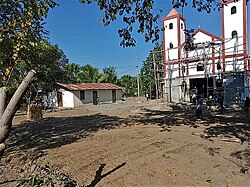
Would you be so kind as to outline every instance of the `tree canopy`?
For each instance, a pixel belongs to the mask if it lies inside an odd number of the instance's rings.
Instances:
[[[20,59],[21,53],[25,53],[33,48],[48,32],[44,29],[44,18],[46,18],[50,8],[54,8],[57,4],[51,0],[33,0],[29,1],[25,0],[2,0],[0,4],[0,56],[1,82],[5,85],[8,81],[13,72],[16,68],[17,63],[22,61],[21,57]]]
[[[161,53],[162,47],[163,46],[157,43],[156,44],[152,52],[150,52],[148,57],[147,58],[145,62],[144,60],[142,67],[140,71],[141,85],[142,91],[143,89],[144,94],[148,93],[151,96],[155,96],[159,94],[156,94],[156,86],[157,82],[156,79],[159,80],[163,77],[162,72],[163,74],[163,68],[162,59],[163,57]],[[155,53],[153,52],[156,51]]]

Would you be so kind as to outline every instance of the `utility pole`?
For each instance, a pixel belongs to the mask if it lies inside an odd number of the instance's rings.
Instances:
[[[209,84],[209,77],[208,62],[209,60],[206,54],[205,47],[206,49],[205,44],[204,42],[203,45],[203,62],[205,62],[205,64],[203,64],[203,68],[205,65],[205,70],[206,84],[206,98],[208,98],[209,94],[209,86],[208,88]]]
[[[137,85],[138,91],[137,89],[138,95],[138,103],[140,101],[139,96],[140,98],[140,91],[139,87],[140,89],[139,80],[139,72],[138,59],[138,54],[136,54],[136,60],[137,74]]]
[[[155,55],[155,51],[153,51],[153,57],[154,71],[155,82],[156,90],[156,98],[158,102],[158,84],[157,77],[156,66]]]
[[[171,73],[170,59],[169,54],[169,48],[168,51],[168,77],[169,89],[168,93],[169,91],[168,95],[169,93],[169,102],[172,102],[172,98],[171,87],[171,80],[172,74],[171,76],[172,71]]]

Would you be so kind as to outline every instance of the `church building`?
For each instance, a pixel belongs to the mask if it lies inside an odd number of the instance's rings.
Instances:
[[[223,0],[224,5],[221,10],[221,18],[222,36],[220,37],[202,29],[198,28],[193,34],[193,41],[192,45],[186,42],[186,19],[173,8],[168,15],[161,20],[164,28],[163,33],[163,38],[164,58],[163,62],[164,68],[164,85],[163,91],[165,99],[170,102],[188,101],[191,95],[193,89],[197,89],[198,93],[205,98],[212,96],[216,93],[224,96],[224,102],[228,104],[237,103],[241,103],[249,94],[249,82],[250,75],[249,70],[250,68],[248,46],[248,21],[247,0],[241,0],[237,1],[231,0]]]

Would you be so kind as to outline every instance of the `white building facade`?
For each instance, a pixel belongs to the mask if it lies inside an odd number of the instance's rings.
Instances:
[[[224,96],[225,103],[242,102],[249,94],[249,70],[248,39],[248,27],[247,4],[246,0],[240,0],[236,2],[229,0],[223,3],[227,5],[222,7],[222,38],[214,35],[200,28],[194,32],[194,49],[185,50],[185,26],[186,22],[185,18],[178,13],[174,8],[168,15],[161,20],[164,28],[163,35],[164,61],[164,96],[167,101],[173,102],[188,101],[190,98],[192,89],[197,88],[199,93],[205,98],[212,96],[215,92]]]
[[[117,101],[121,101],[122,99],[122,92],[123,88],[111,83],[91,83],[71,84],[67,84],[57,83],[57,84],[59,88],[57,94],[58,107],[68,108],[72,108],[84,106],[84,104],[87,104],[92,103],[96,105],[100,103],[114,103]]]

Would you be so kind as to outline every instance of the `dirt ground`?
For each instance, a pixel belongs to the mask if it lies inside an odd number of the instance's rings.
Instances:
[[[206,109],[202,119],[196,119],[194,106],[189,103],[173,104],[162,103],[155,101],[150,101],[130,99],[112,104],[88,105],[81,108],[64,110],[46,111],[43,119],[37,122],[25,122],[25,115],[18,113],[14,119],[13,129],[7,142],[8,147],[0,164],[0,186],[15,186],[17,179],[21,177],[20,173],[24,173],[22,168],[35,160],[37,165],[53,168],[55,172],[64,174],[76,182],[78,186],[101,187],[141,186],[145,187],[158,186],[250,186],[250,149],[249,145],[250,129],[250,114],[246,115],[241,109],[227,108],[223,113]],[[56,186],[64,186],[57,182]]]

